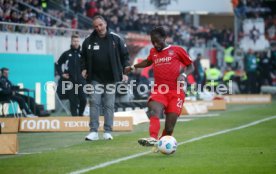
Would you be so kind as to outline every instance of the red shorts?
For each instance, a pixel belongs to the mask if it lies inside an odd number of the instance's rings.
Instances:
[[[165,113],[175,113],[179,116],[181,114],[183,105],[185,99],[185,95],[183,91],[177,93],[177,90],[170,90],[168,93],[164,94],[160,94],[157,90],[153,92],[149,98],[148,102],[153,101],[155,101],[164,105],[165,109]]]

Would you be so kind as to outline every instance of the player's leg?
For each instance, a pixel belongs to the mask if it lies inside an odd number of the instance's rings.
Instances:
[[[166,135],[172,135],[173,133],[174,128],[176,123],[179,116],[177,113],[167,113],[166,116],[165,124],[165,128],[163,130],[162,134],[160,138]]]
[[[148,104],[148,110],[147,114],[150,120],[149,129],[150,138],[142,138],[138,140],[138,143],[143,146],[153,146],[157,143],[159,131],[160,129],[160,117],[163,112],[164,108],[164,105],[158,102],[154,101],[150,101]]]
[[[180,114],[181,114],[184,101],[185,96],[183,92],[179,93],[176,91],[170,91],[167,96],[168,96],[169,100],[168,106],[167,107],[165,111],[166,115],[165,123],[165,127],[160,138],[166,135],[172,135],[175,125]]]
[[[164,106],[160,103],[154,101],[150,101],[148,104],[149,111],[147,113],[150,120],[149,131],[150,137],[152,137],[156,139],[158,139],[158,136],[160,128],[160,116],[162,115],[164,108]]]

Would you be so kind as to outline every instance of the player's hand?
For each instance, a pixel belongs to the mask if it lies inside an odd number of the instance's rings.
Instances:
[[[132,70],[133,72],[133,68],[131,66],[127,66],[126,68],[125,66],[124,73],[125,74],[127,74],[131,72]]]
[[[128,82],[128,76],[123,74],[122,77],[122,82]]]
[[[177,81],[180,85],[180,87],[183,87],[185,83],[186,79],[186,77],[184,75],[180,74],[177,79]]]
[[[82,73],[83,78],[85,78],[86,80],[87,76],[87,70],[83,70]]]
[[[63,76],[62,77],[65,79],[69,79],[69,74],[65,73],[61,75]]]
[[[178,82],[185,82],[186,81],[186,77],[184,75],[180,74],[177,79]]]

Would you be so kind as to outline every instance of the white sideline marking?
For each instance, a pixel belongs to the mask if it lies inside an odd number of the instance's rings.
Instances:
[[[24,152],[22,153],[17,153],[17,155],[23,155],[36,154],[34,153],[29,153],[25,152],[27,153]],[[40,153],[42,152],[37,152]]]
[[[213,114],[203,114],[189,115],[180,116],[179,118],[199,118],[208,117],[212,117],[221,116],[221,114],[215,113]]]
[[[234,131],[249,127],[271,120],[276,118],[276,116],[272,116],[270,117],[269,117],[252,122],[241,126],[224,130],[212,133],[197,137],[193,138],[189,140],[178,143],[178,145],[181,145],[197,141],[202,140],[202,139],[212,137],[218,135],[223,134]],[[102,163],[97,165],[80,170],[69,173],[71,174],[79,174],[94,170],[112,165],[120,162],[136,158],[142,156],[152,153],[152,151],[148,151],[144,152],[128,156],[114,160],[107,162]]]

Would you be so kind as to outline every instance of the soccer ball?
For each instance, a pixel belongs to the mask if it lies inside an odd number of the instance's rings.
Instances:
[[[159,151],[163,154],[169,155],[174,153],[176,151],[177,147],[177,143],[176,139],[172,136],[163,136],[158,142],[157,147]]]

